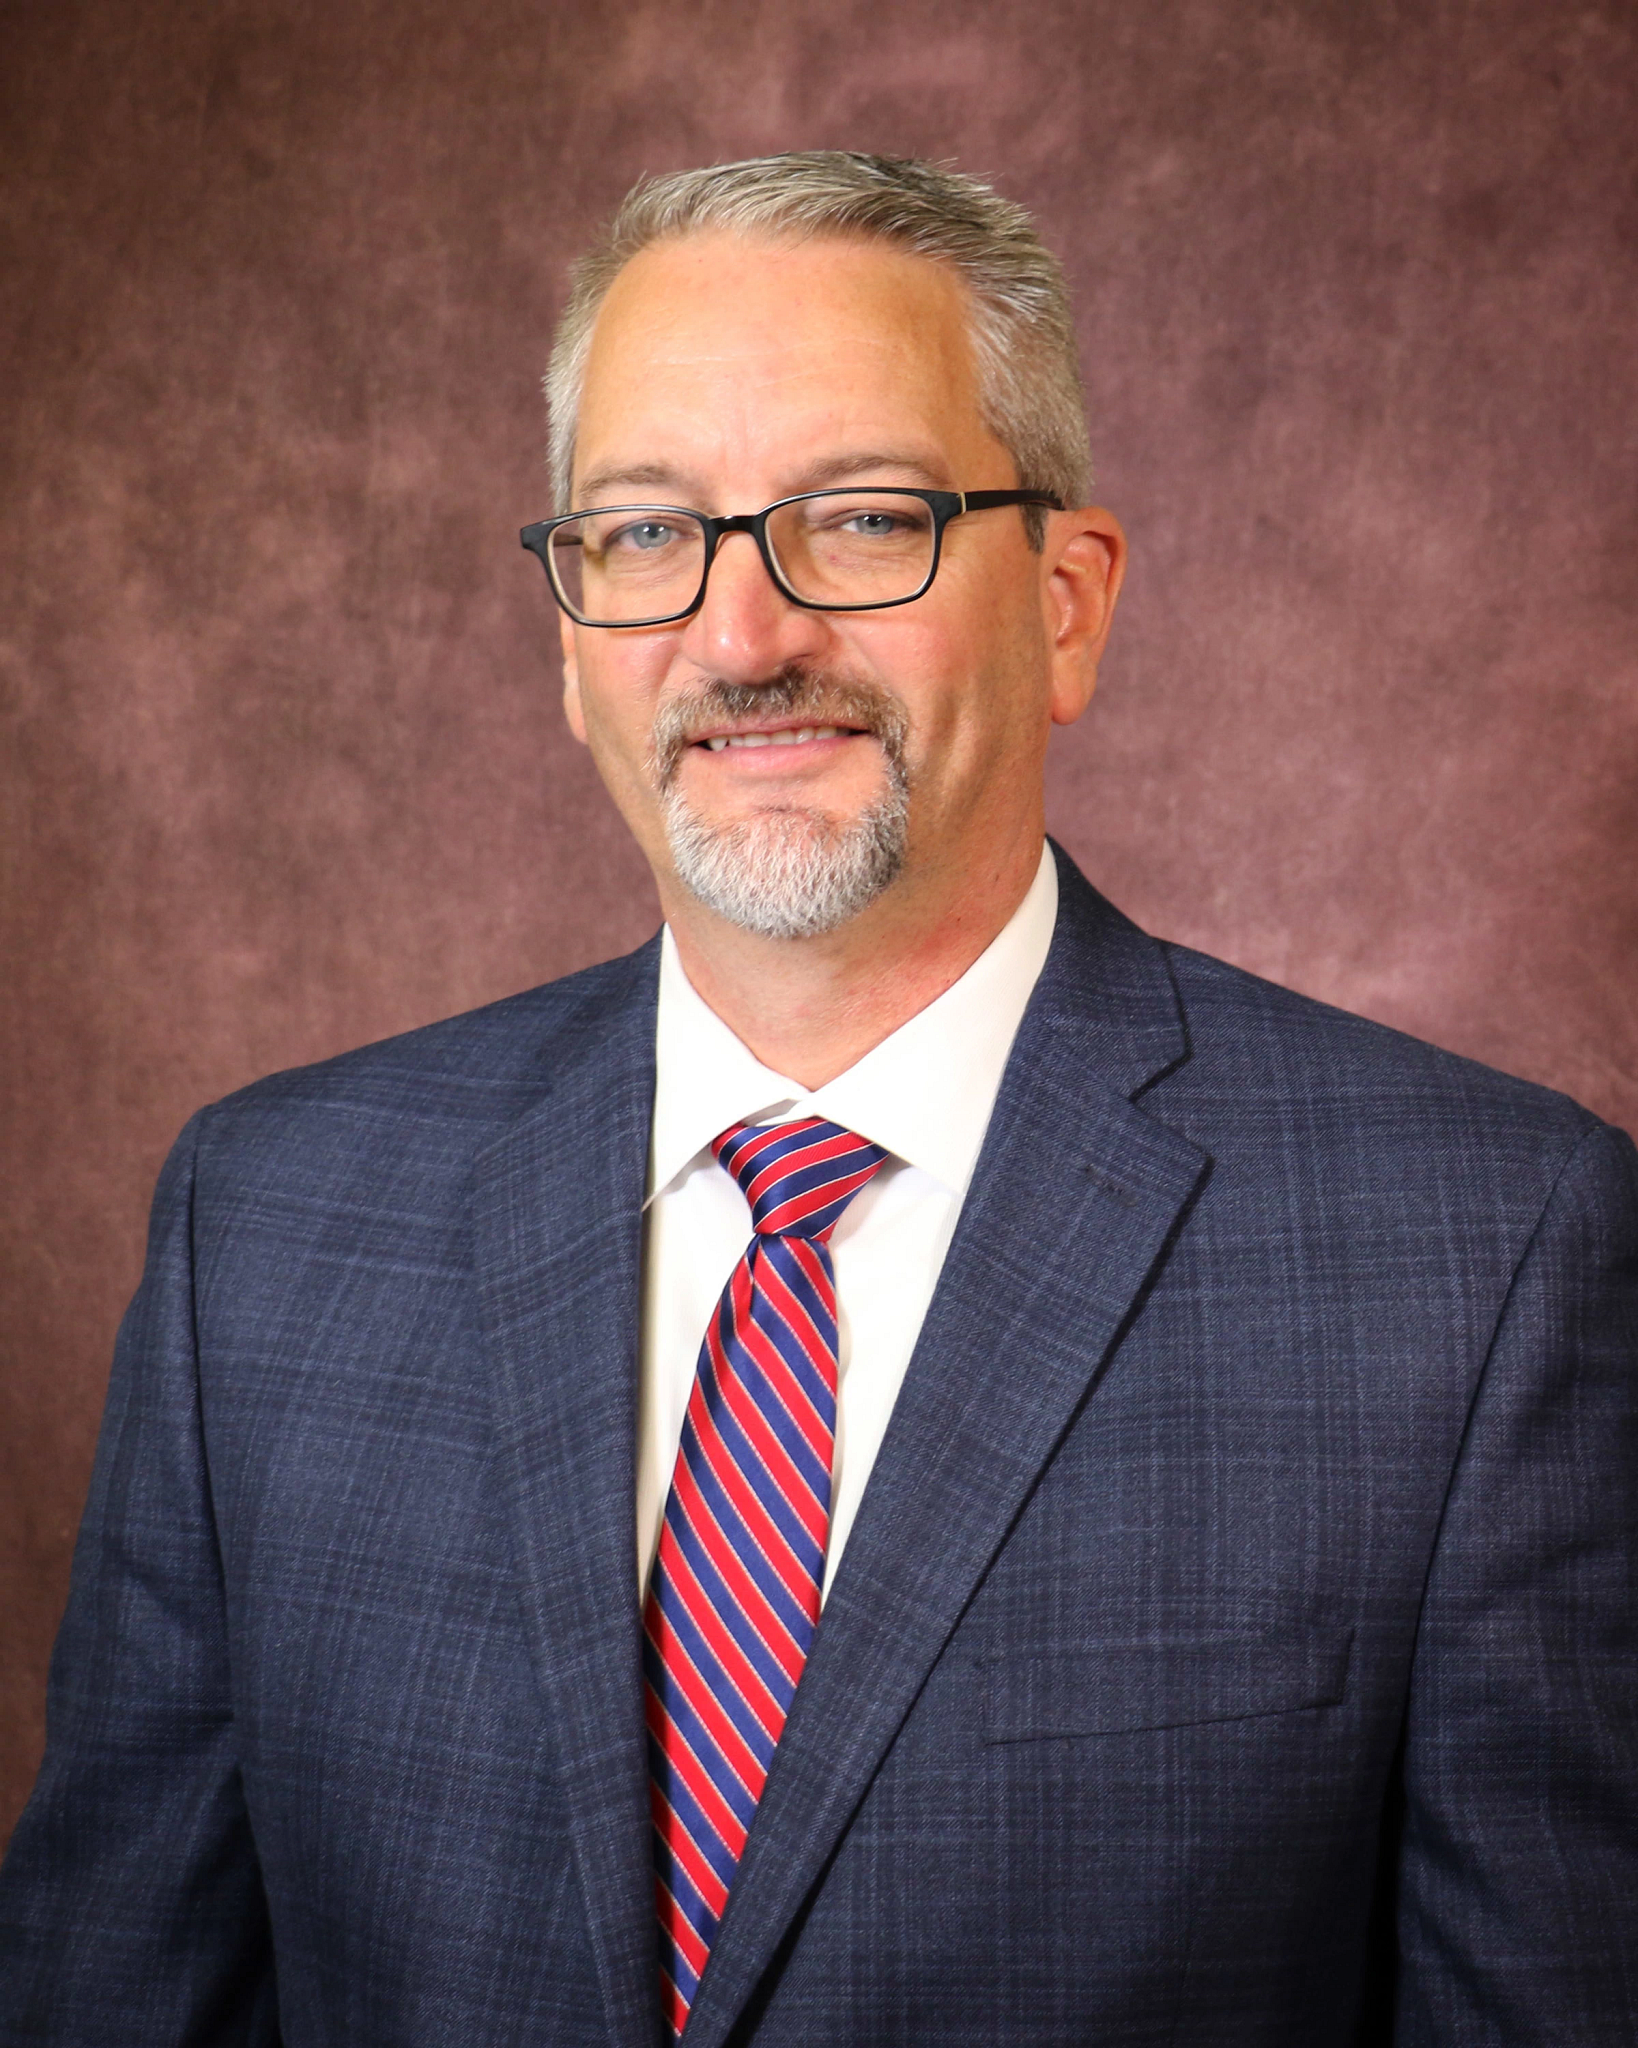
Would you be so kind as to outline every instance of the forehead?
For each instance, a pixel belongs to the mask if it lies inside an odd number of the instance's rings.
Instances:
[[[905,453],[941,469],[967,468],[990,438],[981,418],[965,283],[941,264],[876,243],[832,238],[796,241],[713,233],[662,242],[639,253],[618,275],[599,312],[588,356],[577,437],[576,474],[583,481],[645,467],[707,482],[727,472],[764,479],[772,496],[810,465],[844,453]]]

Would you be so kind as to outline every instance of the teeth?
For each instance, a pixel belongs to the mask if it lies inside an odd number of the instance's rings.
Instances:
[[[711,737],[704,742],[711,751],[721,751],[730,747],[741,748],[799,744],[816,740],[841,736],[842,728],[825,726],[794,729],[772,732],[759,732]]]

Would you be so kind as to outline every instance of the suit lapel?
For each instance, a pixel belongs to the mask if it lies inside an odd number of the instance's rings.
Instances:
[[[1060,857],[1062,899],[1053,949],[1014,1049],[963,1213],[788,1720],[689,2023],[688,2048],[716,2048],[727,2036],[842,1833],[959,1616],[1096,1376],[1209,1163],[1199,1150],[1134,1107],[1130,1098],[1187,1053],[1177,999],[1160,949],[1104,903]]]
[[[480,1311],[492,1369],[498,1468],[512,1516],[527,1633],[550,1724],[612,2043],[652,2045],[657,2025],[657,1967],[642,1725],[634,1512],[634,1460],[641,1219],[652,1098],[657,947],[631,957],[624,985],[565,1025],[543,1051],[545,1096],[476,1163],[473,1208]]]

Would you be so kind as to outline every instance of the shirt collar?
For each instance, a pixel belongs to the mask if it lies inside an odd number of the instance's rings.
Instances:
[[[669,929],[663,930],[656,1043],[656,1089],[651,1134],[648,1199],[665,1190],[705,1156],[712,1139],[734,1123],[783,1115],[817,1115],[836,1122],[926,1172],[954,1195],[965,1193],[1016,1032],[1050,947],[1058,905],[1056,866],[1046,846],[1035,879],[1012,918],[991,944],[952,986],[833,1080],[813,1092],[762,1063],[692,989]]]

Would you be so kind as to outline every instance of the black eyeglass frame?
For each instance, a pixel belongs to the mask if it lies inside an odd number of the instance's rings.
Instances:
[[[797,607],[824,612],[858,612],[892,608],[919,600],[934,583],[940,562],[944,532],[951,521],[973,511],[1016,505],[1062,510],[1062,501],[1054,494],[1033,490],[991,490],[964,492],[907,487],[855,485],[792,494],[752,514],[713,516],[688,507],[646,503],[593,507],[523,527],[519,534],[522,547],[540,558],[556,602],[577,625],[605,630],[643,628],[678,622],[693,615],[703,603],[711,565],[721,537],[741,531],[753,537],[768,575],[783,595]],[[933,517],[932,553],[927,575],[916,591],[892,600],[852,604],[826,604],[803,598],[790,586],[767,539],[768,518],[790,503],[812,498],[859,496],[863,491],[872,496],[904,496],[926,503]],[[704,532],[704,552],[699,586],[690,604],[673,612],[642,619],[607,621],[587,618],[569,603],[551,562],[550,535],[558,528],[598,513],[675,512],[695,520]]]

